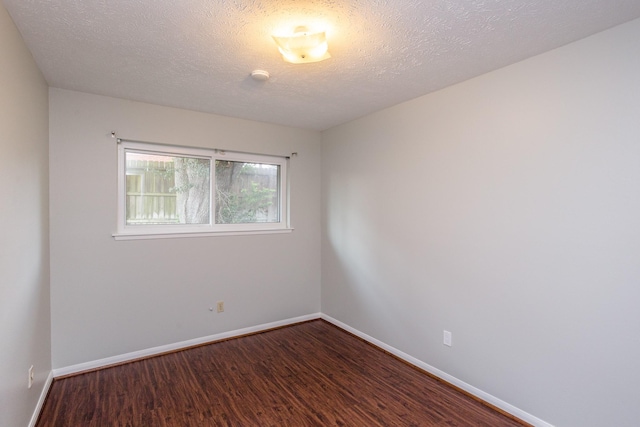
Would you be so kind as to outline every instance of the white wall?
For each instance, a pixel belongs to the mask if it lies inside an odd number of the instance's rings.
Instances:
[[[320,306],[320,133],[57,89],[50,89],[51,268],[53,367],[59,368],[242,328],[319,312]],[[286,155],[297,152],[290,165],[291,219],[295,232],[286,234],[124,241],[115,241],[111,235],[116,229],[116,200],[117,145],[108,135],[113,129],[123,138],[200,147],[212,147],[257,153]],[[219,300],[225,301],[225,313],[219,314],[208,310]]]
[[[48,160],[48,92],[47,85],[2,3],[0,4],[0,236],[0,426],[27,426],[35,409],[51,367],[49,288]],[[31,389],[27,389],[28,369],[32,364],[35,369],[35,383]]]
[[[640,200],[640,19],[578,42],[324,132],[322,154],[323,224],[322,312],[417,358],[556,426],[636,426],[640,415]],[[442,346],[443,329],[453,332],[453,348]]]

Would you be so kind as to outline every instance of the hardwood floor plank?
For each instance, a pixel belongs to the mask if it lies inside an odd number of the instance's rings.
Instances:
[[[190,426],[449,426],[508,427],[528,425],[513,420],[355,337],[322,320],[316,320],[262,333],[193,348],[54,381],[38,421],[37,427],[92,426],[159,426],[163,427]]]

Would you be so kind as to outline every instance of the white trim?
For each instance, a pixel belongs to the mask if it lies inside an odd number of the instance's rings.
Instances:
[[[245,235],[279,234],[286,233],[290,233],[295,230],[292,228],[288,228],[284,229],[264,230],[238,231],[227,231],[205,232],[175,233],[113,233],[112,236],[115,240],[135,240],[156,239],[179,238],[207,237],[220,236]]]
[[[29,427],[34,426],[45,399],[53,378],[101,368],[142,358],[182,349],[197,345],[215,342],[220,340],[227,339],[311,320],[322,319],[361,338],[366,341],[423,370],[506,412],[536,427],[554,427],[554,426],[504,401],[454,377],[424,362],[382,342],[323,313],[315,313],[221,333],[171,344],[151,348],[65,367],[53,369],[48,378]]]
[[[78,364],[60,368],[53,369],[53,376],[54,378],[105,367],[142,358],[182,349],[197,345],[209,343],[221,340],[263,331],[270,329],[311,320],[319,319],[322,313],[315,313],[268,323],[212,335],[146,349]]]
[[[35,427],[39,416],[53,381],[54,376],[52,371],[50,371],[45,382],[38,401],[33,413],[30,421],[27,427]]]
[[[325,314],[321,314],[322,319],[363,339],[381,348],[399,358],[437,377],[506,412],[536,427],[552,427],[554,426],[500,399],[470,385],[428,364],[405,353],[378,340],[329,316]]]

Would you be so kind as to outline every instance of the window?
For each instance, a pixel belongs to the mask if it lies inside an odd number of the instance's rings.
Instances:
[[[117,239],[179,237],[191,235],[204,235],[277,232],[289,231],[287,212],[287,158],[283,157],[250,154],[180,147],[120,140],[118,151],[119,172],[118,177],[118,232],[113,236]]]

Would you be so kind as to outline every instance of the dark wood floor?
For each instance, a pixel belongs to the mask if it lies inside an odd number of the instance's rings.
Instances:
[[[263,333],[212,344],[54,381],[40,416],[37,426],[357,426],[466,426],[509,427],[527,425],[516,422],[324,321],[316,320]]]

